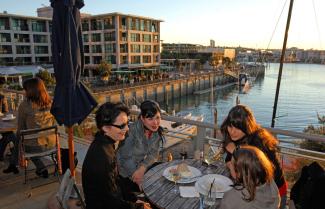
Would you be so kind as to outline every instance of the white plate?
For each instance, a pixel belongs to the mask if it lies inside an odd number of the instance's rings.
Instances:
[[[211,194],[217,198],[219,197],[220,199],[220,193],[223,193],[231,189],[232,188],[231,185],[233,184],[232,180],[225,176],[216,174],[209,174],[204,176],[203,176],[197,180],[196,184],[195,182],[195,187],[198,192],[204,195],[207,195],[210,189],[211,184],[213,181],[214,179],[214,183],[213,186],[211,190]]]
[[[4,121],[8,121],[13,120],[17,117],[9,118],[5,117],[1,119]]]
[[[182,177],[181,179],[176,182],[179,183],[191,183],[196,181],[197,180],[196,176],[197,177],[201,176],[201,171],[194,167],[190,166],[188,166],[189,170],[190,170],[192,175],[186,178]],[[169,171],[172,169],[176,169],[177,167],[177,165],[176,165],[168,167],[164,170],[163,175],[165,178],[171,181],[173,181],[171,174]]]

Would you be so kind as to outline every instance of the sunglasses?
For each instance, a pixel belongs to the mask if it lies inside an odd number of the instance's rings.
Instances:
[[[126,127],[130,124],[128,122],[120,125],[118,125],[113,124],[109,125],[120,129],[121,130],[125,129],[125,127]]]

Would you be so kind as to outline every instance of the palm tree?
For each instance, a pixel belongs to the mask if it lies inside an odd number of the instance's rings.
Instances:
[[[98,66],[99,75],[100,75],[102,80],[108,81],[110,77],[112,69],[112,65],[108,63],[107,62],[102,60],[100,64]]]

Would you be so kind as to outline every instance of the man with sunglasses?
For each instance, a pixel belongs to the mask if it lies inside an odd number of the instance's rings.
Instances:
[[[158,161],[159,155],[159,147],[163,137],[159,130],[161,130],[160,124],[161,120],[161,111],[159,106],[157,102],[150,100],[148,100],[143,102],[140,106],[141,112],[138,119],[130,128],[128,136],[120,145],[117,156],[118,158],[119,169],[122,181],[123,186],[127,187],[129,191],[137,192],[142,191],[142,185],[144,173],[155,163]]]
[[[83,164],[82,173],[82,182],[83,190],[85,195],[86,209],[105,209],[109,208],[124,209],[138,209],[142,208],[147,209],[151,209],[149,204],[135,199],[133,202],[125,199],[123,188],[120,184],[117,166],[117,162],[115,152],[115,143],[122,141],[125,139],[126,132],[129,130],[128,125],[128,121],[129,109],[121,103],[112,103],[108,102],[99,107],[96,113],[96,123],[98,130],[93,141],[88,150]]]

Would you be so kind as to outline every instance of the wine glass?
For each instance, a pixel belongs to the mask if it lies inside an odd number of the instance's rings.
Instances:
[[[206,173],[209,174],[213,173],[213,171],[210,166],[213,163],[219,160],[222,155],[221,152],[221,147],[215,146],[209,144],[205,144],[204,147],[204,157],[203,161],[207,166]]]
[[[177,181],[181,179],[181,176],[179,172],[175,169],[176,170],[172,170],[171,175],[172,179],[174,183],[174,187],[172,191],[173,191],[174,194],[178,194],[179,190],[177,186]]]

